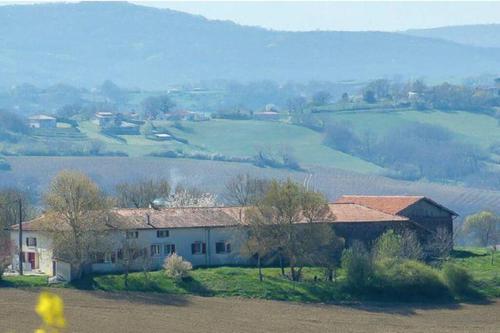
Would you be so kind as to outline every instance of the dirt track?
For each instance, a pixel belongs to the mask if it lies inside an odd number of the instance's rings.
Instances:
[[[90,332],[94,333],[117,332],[218,332],[369,332],[374,333],[385,332],[482,332],[500,332],[500,301],[485,305],[463,305],[437,306],[399,305],[384,306],[370,305],[343,306],[333,305],[304,305],[289,303],[229,298],[210,298],[173,296],[153,294],[131,294],[77,291],[73,290],[54,290],[65,300],[65,311],[69,326],[66,332]],[[0,289],[0,332],[32,332],[40,322],[33,310],[39,293],[35,290]]]

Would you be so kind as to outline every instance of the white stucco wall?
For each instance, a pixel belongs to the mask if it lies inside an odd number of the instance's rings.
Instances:
[[[164,245],[169,244],[174,244],[176,249],[176,253],[195,266],[207,266],[230,265],[246,264],[249,260],[239,255],[241,243],[244,236],[242,229],[228,227],[226,228],[188,228],[156,229],[138,230],[138,239],[128,240],[136,248],[146,248],[150,259],[149,263],[152,269],[160,269],[164,261],[168,254],[164,252]],[[109,250],[116,251],[122,247],[125,240],[125,231],[114,231],[108,236],[110,246]],[[122,264],[117,260],[116,264],[110,263],[97,263],[92,265],[92,271],[104,273],[123,270]],[[216,253],[215,243],[219,241],[225,241],[231,244],[231,253]],[[192,254],[191,244],[198,241],[206,244],[206,254]],[[160,245],[160,255],[151,257],[150,252],[151,245]],[[169,230],[169,237],[157,238],[157,230]],[[142,261],[139,259],[132,265],[132,269],[137,270],[142,268]]]
[[[244,230],[230,227],[224,228],[184,228],[162,229],[130,230],[128,231],[138,231],[138,238],[126,242],[132,242],[134,247],[147,249],[150,269],[160,269],[168,254],[164,252],[164,244],[175,244],[176,253],[195,266],[207,266],[230,265],[246,264],[249,260],[239,255],[241,243],[245,234]],[[25,231],[23,235],[23,252],[36,252],[39,270],[51,276],[53,268],[53,254],[50,233]],[[107,240],[106,252],[116,254],[119,249],[123,248],[125,240],[125,231],[111,231],[106,238]],[[117,259],[115,263],[108,262],[92,264],[92,271],[103,273],[114,272],[123,270],[123,264]],[[217,241],[225,241],[231,244],[231,253],[216,253],[216,245]],[[191,244],[198,241],[206,244],[206,254],[192,254]],[[26,247],[26,237],[37,237],[37,247]],[[152,244],[160,244],[160,256],[149,255]],[[143,260],[138,260],[131,266],[132,270],[140,270],[143,266]],[[169,237],[157,238],[157,230],[169,230]],[[11,231],[11,241],[18,246],[18,231]],[[13,264],[17,268],[17,251],[13,255]]]
[[[36,257],[38,264],[38,269],[43,272],[49,275],[52,275],[52,244],[50,234],[43,232],[27,231],[23,231],[23,252],[27,253],[32,252],[36,253]],[[18,231],[11,231],[10,235],[12,244],[15,244],[15,249],[12,260],[13,267],[18,268],[18,252],[19,246]],[[26,244],[26,238],[34,236],[37,240],[37,247],[28,247]]]

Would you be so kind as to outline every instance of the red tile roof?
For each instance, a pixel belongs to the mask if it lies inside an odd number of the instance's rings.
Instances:
[[[344,195],[338,199],[335,203],[354,203],[384,212],[388,214],[396,215],[397,214],[408,207],[425,198],[426,197],[420,196],[368,196],[348,195]]]
[[[154,209],[116,209],[112,210],[106,227],[110,229],[143,229],[166,228],[186,228],[209,227],[224,227],[244,225],[244,207],[214,207],[210,208],[176,208]],[[331,203],[329,206],[331,215],[335,217],[325,222],[338,223],[375,222],[396,222],[407,221],[407,218],[390,214],[357,204],[351,203]],[[43,215],[35,219],[22,224],[25,231],[46,230],[48,222],[53,222],[58,217]],[[17,230],[17,224],[11,228]],[[240,213],[242,217],[240,220]]]

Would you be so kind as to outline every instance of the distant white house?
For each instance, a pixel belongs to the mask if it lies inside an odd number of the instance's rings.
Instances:
[[[111,112],[97,112],[95,115],[97,120],[100,127],[106,127],[110,125],[114,122],[115,117],[113,113]]]
[[[57,126],[57,119],[54,117],[49,116],[40,114],[41,115],[35,115],[28,118],[29,122],[28,123],[30,128],[40,128],[45,129],[56,128]]]
[[[264,111],[262,112],[256,112],[254,113],[254,117],[256,120],[273,121],[279,121],[280,117],[280,115],[278,112],[272,111]]]

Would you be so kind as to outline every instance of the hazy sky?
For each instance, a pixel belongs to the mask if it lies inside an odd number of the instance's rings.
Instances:
[[[178,1],[135,1],[133,2],[157,7],[173,9],[204,16],[211,19],[231,20],[240,24],[262,26],[267,28],[283,30],[377,30],[390,31],[453,25],[492,23],[500,23],[500,1],[480,2],[463,2],[451,1],[435,2],[425,1],[421,2],[407,1],[382,2],[374,1],[346,1],[342,2],[326,1],[321,2],[257,1],[235,1],[219,2],[206,0],[202,2]],[[59,0],[45,0],[43,1],[9,1],[9,3],[57,2]]]
[[[405,1],[391,2],[360,1],[328,2],[290,2],[286,1],[272,2],[263,1],[251,2],[217,2],[213,1],[195,2],[158,2],[144,2],[150,6],[164,7],[196,14],[202,15],[208,18],[230,20],[247,25],[256,25],[274,29],[285,30],[378,30],[389,31],[442,26],[487,23],[500,23],[500,2],[459,2],[455,1],[433,2],[426,1],[422,2]]]

